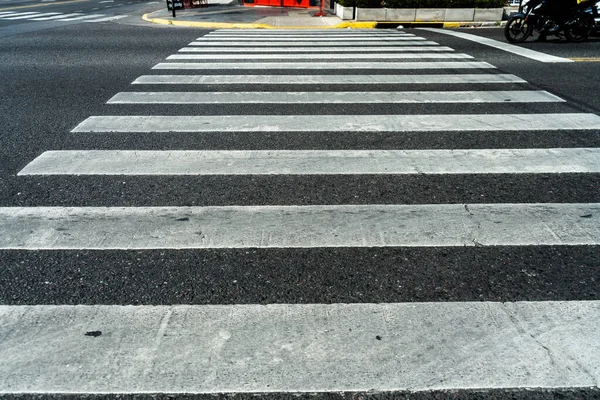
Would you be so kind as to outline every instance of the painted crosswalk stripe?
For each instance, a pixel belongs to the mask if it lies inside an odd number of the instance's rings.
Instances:
[[[54,15],[61,14],[59,13],[54,12],[50,13],[36,13],[31,15],[27,15],[23,16],[24,15],[18,16],[13,16],[5,18],[3,19],[10,20],[14,20],[27,19],[37,17],[49,16]]]
[[[19,12],[17,13],[13,13],[4,15],[0,15],[0,18],[5,19],[9,19],[15,17],[26,17],[30,16],[32,17],[42,13],[36,12]]]
[[[326,59],[330,60],[375,59],[468,59],[472,59],[472,56],[462,53],[375,53],[371,54],[357,53],[342,54],[338,53],[307,53],[303,54],[177,54],[168,56],[166,60],[261,60],[284,59],[300,59],[319,60]]]
[[[116,16],[107,17],[96,19],[90,20],[86,20],[83,22],[105,22],[112,21],[120,19],[127,17],[127,15],[118,15]]]
[[[404,38],[407,40],[385,41],[365,41],[343,42],[324,41],[320,42],[316,41],[308,42],[284,42],[286,41],[269,42],[255,41],[242,43],[209,41],[195,41],[188,44],[191,46],[214,46],[221,47],[225,46],[234,47],[240,47],[249,46],[253,47],[260,46],[312,46],[316,47],[321,46],[372,46],[389,46],[412,45],[434,45],[438,45],[437,42],[426,41],[424,38]]]
[[[515,54],[542,62],[555,63],[574,62],[567,58],[555,56],[518,46],[512,45],[512,44],[495,40],[478,35],[469,34],[464,32],[458,32],[454,30],[448,29],[422,28],[421,29],[447,35],[459,37],[459,38],[472,41],[504,51]]]
[[[101,17],[105,16],[105,14],[89,14],[91,15],[87,15],[69,18],[62,19],[62,21],[74,21],[83,20]]]
[[[512,74],[442,74],[420,75],[376,75],[369,74],[365,75],[141,75],[132,84],[217,84],[221,85],[234,84],[461,84],[484,83],[525,83],[526,81]]]
[[[400,132],[493,131],[531,131],[554,130],[600,130],[600,116],[589,113],[569,113],[567,114],[485,114],[409,115],[289,115],[282,116],[270,115],[181,116],[174,118],[170,116],[92,116],[80,123],[72,132],[259,132]]]
[[[403,103],[493,103],[516,102],[536,103],[541,102],[564,102],[564,100],[545,91],[524,91],[417,91],[395,92],[388,91],[372,92],[248,92],[120,92],[108,100],[107,104],[352,104]]]
[[[291,175],[406,174],[459,174],[600,173],[600,148],[568,148],[564,149],[497,149],[475,150],[290,150],[220,151],[150,151],[128,150],[62,150],[45,152],[26,166],[18,175]]]
[[[64,18],[80,16],[83,15],[80,13],[72,13],[70,14],[66,14],[54,16],[37,18],[31,19],[31,20],[35,21],[39,21],[58,20],[63,20]]]
[[[301,62],[227,62],[223,63],[201,62],[178,62],[160,63],[153,67],[153,69],[212,70],[217,69],[257,69],[261,70],[310,69],[316,69],[320,70],[325,69],[337,70],[358,69],[390,69],[394,70],[399,69],[471,69],[496,68],[487,62],[465,61],[443,61],[409,62],[356,62],[350,61],[342,63],[338,62],[324,62],[316,61],[311,63]]]
[[[323,47],[316,49],[313,47],[266,47],[264,48],[258,47],[214,48],[196,47],[184,47],[178,51],[181,52],[221,53],[248,52],[246,53],[257,52],[279,53],[284,52],[290,53],[297,52],[307,52],[314,53],[320,51],[331,51],[331,49]],[[371,53],[383,51],[390,52],[390,51],[411,52],[450,52],[455,50],[451,48],[443,46],[424,46],[370,47],[336,47],[334,51],[337,53],[344,52],[371,52]]]
[[[43,250],[94,249],[98,250],[239,248],[308,248],[353,247],[511,246],[600,245],[600,203],[545,203],[541,204],[468,204],[384,205],[248,206],[198,207],[0,207],[0,249]]]
[[[248,40],[251,38],[273,40],[273,38],[281,38],[284,40],[288,40],[301,37],[304,41],[308,38],[330,38],[334,40],[337,40],[341,38],[347,38],[352,40],[357,39],[362,39],[367,38],[367,40],[372,40],[372,38],[378,38],[382,39],[404,37],[415,37],[415,35],[406,33],[384,34],[380,34],[376,35],[372,34],[351,34],[353,35],[335,33],[321,34],[315,33],[293,34],[282,34],[278,35],[264,34],[233,34],[211,33],[201,38],[203,39],[214,40],[212,39],[223,40],[235,39]]]
[[[321,28],[276,28],[278,29],[269,30],[269,34],[270,33],[274,35],[294,33],[317,33],[328,34],[331,32],[330,30],[326,31]],[[354,29],[350,29],[339,31],[346,34],[362,34],[366,33],[379,34],[386,33],[383,31],[375,31],[369,28],[358,28]],[[264,34],[265,32],[264,28],[250,28],[246,29],[242,29],[244,33],[252,34],[253,33]],[[224,28],[217,31],[220,33],[231,33],[238,34],[240,31],[240,29],[234,29]],[[398,31],[399,33],[403,33],[403,31]]]
[[[188,393],[192,394],[245,393],[389,392],[396,391],[424,392],[434,390],[543,388],[550,389],[596,387],[600,377],[600,359],[597,355],[600,326],[600,301],[545,301],[541,302],[429,302],[374,304],[166,305],[151,306],[75,305],[0,306],[0,352],[3,356],[0,373],[11,378],[0,381],[0,393],[140,394],[157,393]],[[106,375],[117,367],[119,372]]]
[[[359,38],[349,37],[329,37],[331,36],[323,37],[280,37],[282,36],[275,37],[271,36],[267,37],[261,37],[259,41],[267,42],[274,41],[306,42],[317,42],[321,41],[336,42],[374,41],[385,41],[389,42],[411,40],[426,40],[423,38],[417,37],[413,35],[407,35],[405,36],[383,37],[363,37]],[[204,40],[216,42],[229,42],[233,43],[238,42],[251,42],[257,40],[252,37],[239,37],[235,38],[219,37],[203,37]]]

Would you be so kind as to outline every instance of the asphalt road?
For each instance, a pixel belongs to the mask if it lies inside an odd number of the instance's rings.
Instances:
[[[119,91],[165,90],[157,85],[139,89],[129,84],[139,76],[152,73],[152,67],[208,31],[145,25],[131,25],[125,21],[61,26],[0,38],[0,164],[0,206],[176,206],[370,204],[585,203],[600,202],[598,174],[371,175],[179,176],[16,176],[19,171],[44,151],[65,149],[166,150],[450,149],[600,147],[600,131],[573,131],[439,132],[398,135],[386,133],[301,134],[239,133],[225,136],[206,133],[179,134],[77,134],[70,131],[91,115],[204,115],[282,115],[507,113],[600,113],[599,62],[543,63],[451,36],[428,31],[409,31],[496,66],[499,73],[511,73],[528,81],[524,84],[472,84],[471,90],[546,90],[565,99],[567,103],[435,105],[350,104],[346,105],[109,105],[105,103]],[[390,303],[398,302],[600,300],[600,266],[597,246],[510,246],[500,247],[342,248],[167,250],[35,251],[0,250],[0,305],[64,304],[133,304],[138,305],[185,304]],[[600,54],[600,37],[578,45],[560,42],[528,43],[522,46],[562,57],[592,58]],[[299,89],[278,85],[231,85],[228,90],[260,91],[327,90],[329,86],[308,83]],[[578,392],[529,393],[543,399],[562,394],[574,398],[599,396],[597,390]],[[465,397],[531,398],[522,394],[462,392]],[[463,30],[468,33],[503,40],[500,28]],[[395,87],[340,85],[335,90],[396,90]],[[411,86],[411,90],[449,90],[446,84]],[[89,2],[59,10],[92,12]],[[168,90],[199,91],[180,84]],[[8,22],[0,22],[0,32],[13,29]],[[240,71],[231,70],[214,73],[234,74]]]

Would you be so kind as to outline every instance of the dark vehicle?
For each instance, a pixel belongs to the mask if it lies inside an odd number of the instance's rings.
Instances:
[[[578,42],[584,41],[593,31],[598,29],[599,7],[597,0],[585,1],[574,6],[561,9],[555,6],[557,0],[530,0],[525,3],[521,0],[518,12],[511,15],[505,27],[505,38],[512,43],[522,43],[536,31],[539,35],[539,40],[544,40],[548,35],[563,36],[569,41]]]

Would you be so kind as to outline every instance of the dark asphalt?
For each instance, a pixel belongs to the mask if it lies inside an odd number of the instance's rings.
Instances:
[[[69,130],[91,115],[156,115],[296,114],[491,113],[516,112],[600,112],[600,105],[591,92],[600,92],[600,84],[592,76],[599,63],[542,64],[452,37],[424,31],[414,32],[496,65],[501,72],[514,73],[530,83],[510,87],[548,90],[569,100],[566,104],[426,105],[351,105],[340,107],[309,105],[198,106],[106,105],[106,101],[119,91],[192,90],[190,86],[170,88],[129,84],[142,74],[162,73],[150,68],[207,31],[118,24],[87,24],[53,29],[0,42],[1,59],[2,89],[11,99],[1,104],[0,206],[132,206],[366,204],[592,202],[600,201],[597,174],[559,174],[423,176],[324,176],[94,177],[18,177],[17,172],[44,151],[56,149],[378,149],[599,147],[600,132],[557,132],[381,134],[272,134],[73,134]],[[445,301],[486,300],[502,301],[599,299],[600,272],[597,247],[460,249],[353,249],[162,251],[38,252],[0,251],[4,272],[0,278],[0,302],[4,304],[101,304],[247,303]],[[265,87],[236,87],[232,90],[288,90],[282,84]],[[557,54],[580,51],[560,44],[546,44]],[[585,55],[600,47],[598,42],[577,45]],[[491,36],[501,36],[501,29],[470,31]],[[307,85],[293,90],[323,90],[327,87]],[[369,90],[394,90],[398,87],[373,85]],[[470,89],[482,90],[500,85],[471,85]],[[435,90],[457,90],[457,86],[438,85]],[[358,90],[351,84],[335,90]]]
[[[159,26],[135,26],[119,23],[69,25],[0,39],[0,183],[0,206],[107,206],[325,204],[389,204],[513,202],[600,202],[598,174],[527,175],[385,176],[85,177],[17,177],[19,170],[45,150],[68,149],[371,149],[599,147],[600,132],[530,132],[391,134],[130,134],[70,134],[76,125],[91,115],[164,115],[291,114],[365,114],[551,112],[600,112],[600,63],[544,64],[450,36],[415,30],[417,34],[497,66],[498,72],[515,74],[529,82],[509,88],[543,89],[567,99],[567,104],[427,105],[350,105],[338,108],[313,105],[284,106],[258,105],[241,107],[106,105],[106,101],[120,91],[219,90],[219,86],[203,88],[130,85],[139,75],[165,73],[150,68],[208,31]],[[338,303],[444,301],[600,300],[600,254],[597,246],[531,247],[444,248],[290,249],[106,251],[0,251],[0,304],[195,304]],[[358,393],[293,396],[304,399],[455,399],[569,399],[600,398],[598,389],[542,391],[472,391],[393,394]],[[594,40],[582,44],[530,43],[523,45],[559,56],[592,57],[600,54],[600,41]],[[466,32],[503,40],[501,29],[479,29]],[[249,85],[226,90],[292,90],[282,85],[260,87]],[[331,87],[307,84],[294,90],[325,90]],[[440,85],[434,90],[464,90],[463,85]],[[469,85],[470,90],[498,89],[499,85]],[[364,90],[398,90],[396,86],[373,86]],[[221,398],[246,399],[245,395],[225,395]],[[349,84],[334,90],[359,90]],[[237,70],[211,72],[236,75]],[[273,398],[292,398],[286,395],[269,395]],[[409,90],[425,89],[416,85]]]

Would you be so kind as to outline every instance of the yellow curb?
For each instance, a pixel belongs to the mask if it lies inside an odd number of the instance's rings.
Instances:
[[[55,5],[60,4],[67,4],[81,2],[88,1],[90,0],[69,0],[71,1],[54,2],[50,3],[38,4],[22,6],[16,6],[12,7],[0,8],[0,11],[11,10],[22,9],[39,7]]]
[[[376,22],[343,22],[332,27],[335,28],[352,28],[359,29],[372,28],[376,28],[376,27],[378,23]]]
[[[463,25],[461,23],[457,22],[444,22],[443,27],[444,28],[459,28]]]
[[[576,57],[572,58],[568,58],[571,60],[577,62],[600,62],[600,58],[596,57],[588,57],[590,58],[582,57]]]

